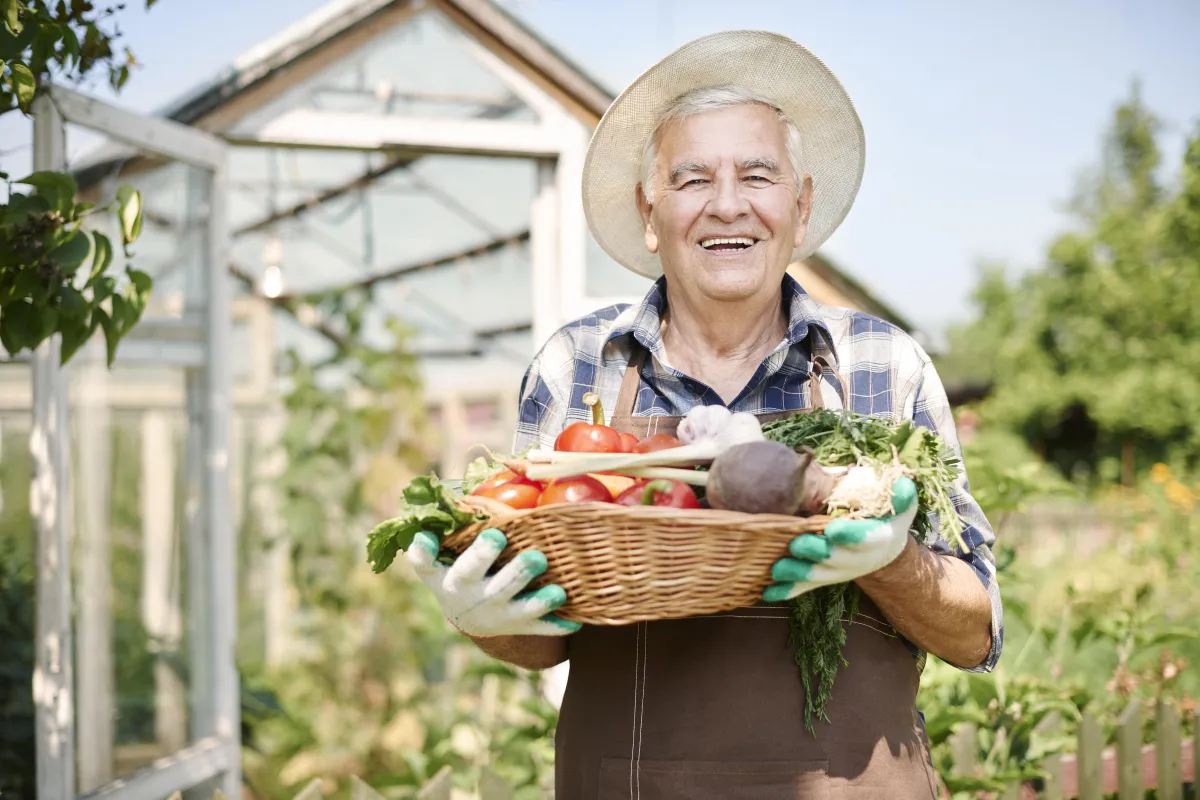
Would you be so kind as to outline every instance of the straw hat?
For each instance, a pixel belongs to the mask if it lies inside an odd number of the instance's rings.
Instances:
[[[678,97],[694,89],[735,85],[776,104],[800,131],[800,169],[813,179],[813,206],[804,243],[793,255],[796,260],[812,254],[837,229],[850,210],[861,183],[865,161],[865,140],[861,122],[843,86],[822,62],[802,46],[784,36],[764,31],[727,31],[707,36],[686,44],[647,70],[617,97],[598,124],[589,145],[582,181],[584,211],[593,235],[600,246],[619,263],[644,276],[656,279],[662,272],[658,256],[645,250],[643,223],[637,208],[635,190],[641,179],[641,157],[659,114]]]

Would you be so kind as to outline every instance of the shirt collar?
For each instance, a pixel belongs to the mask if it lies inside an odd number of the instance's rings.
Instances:
[[[625,309],[617,316],[604,342],[603,358],[606,363],[617,346],[632,339],[656,356],[660,356],[664,347],[661,335],[661,316],[666,307],[666,277],[661,275],[640,302]],[[805,342],[811,330],[814,335],[809,343],[811,356],[823,355],[836,370],[837,362],[832,333],[820,314],[820,307],[790,274],[785,274],[782,284],[782,302],[788,310],[789,320],[784,344],[789,348]],[[629,354],[627,346],[620,349]]]

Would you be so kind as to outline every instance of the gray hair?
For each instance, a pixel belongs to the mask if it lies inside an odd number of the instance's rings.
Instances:
[[[658,146],[663,130],[670,124],[704,112],[755,103],[762,104],[776,111],[780,120],[785,126],[785,138],[788,157],[798,193],[800,186],[801,169],[800,164],[801,139],[799,130],[793,121],[775,104],[739,86],[701,87],[677,97],[660,115],[643,149],[641,186],[648,202],[654,201],[656,163]]]

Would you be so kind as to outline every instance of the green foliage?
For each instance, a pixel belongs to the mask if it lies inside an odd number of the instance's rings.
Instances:
[[[386,570],[394,560],[398,552],[406,550],[417,533],[422,531],[444,536],[468,525],[481,518],[474,514],[461,510],[456,503],[454,494],[445,486],[439,484],[435,476],[420,476],[409,483],[403,491],[403,502],[395,516],[379,524],[369,533],[367,545],[368,560],[376,573]]]
[[[89,218],[107,209],[76,202],[76,184],[70,175],[41,171],[16,182],[34,188],[29,194],[11,192],[7,204],[0,205],[0,343],[10,356],[35,348],[55,332],[62,335],[62,359],[65,364],[98,329],[104,330],[109,365],[114,359],[119,342],[142,317],[152,285],[150,276],[129,266],[121,283],[109,272],[113,256],[112,242],[101,231],[85,229]],[[142,217],[140,193],[125,185],[115,205],[126,253],[141,231]]]
[[[119,58],[113,45],[120,34],[111,21],[123,5],[115,4],[99,7],[83,0],[52,2],[45,0],[0,0],[0,106],[0,115],[17,108],[28,114],[38,85],[48,77],[81,81],[97,68],[106,69],[109,83],[115,91],[124,86],[137,62],[127,48]]]
[[[1112,479],[1136,465],[1142,472],[1157,460],[1194,466],[1200,462],[1200,315],[1194,306],[1200,295],[1200,128],[1192,134],[1171,183],[1160,183],[1162,157],[1155,138],[1160,125],[1136,92],[1116,111],[1097,176],[1083,187],[1074,204],[1077,228],[1058,237],[1049,248],[1045,264],[1021,277],[1009,280],[994,266],[986,271],[975,293],[977,320],[951,333],[951,364],[970,364],[969,377],[990,379],[993,393],[981,406],[982,413],[1046,449],[1046,457],[1069,475],[1079,468],[1091,476]]]
[[[111,241],[102,233],[84,229],[89,216],[114,209],[125,251],[140,236],[143,218],[141,195],[130,186],[121,186],[114,204],[99,209],[76,201],[77,186],[69,174],[42,170],[14,183],[31,187],[28,193],[17,193],[9,183],[7,203],[0,204],[0,345],[11,356],[33,349],[55,333],[61,334],[64,364],[100,328],[106,340],[107,361],[111,367],[119,342],[141,318],[153,284],[148,274],[128,266],[121,279],[109,273],[113,253]],[[0,115],[16,109],[28,114],[39,87],[45,79],[82,80],[97,67],[107,67],[112,88],[119,90],[128,79],[134,56],[126,50],[124,62],[116,60],[112,47],[118,33],[105,26],[122,5],[97,9],[92,3],[75,0],[51,3],[40,0],[0,0]]]
[[[812,449],[817,462],[829,466],[853,466],[867,460],[875,464],[889,464],[896,458],[911,472],[918,491],[918,511],[914,529],[929,541],[935,538],[934,521],[940,526],[937,531],[949,542],[961,545],[962,524],[948,492],[959,472],[959,459],[932,431],[917,426],[910,420],[897,423],[886,419],[857,414],[847,411],[818,410],[806,414],[797,415],[762,426],[766,437],[794,448]]]
[[[517,789],[517,798],[535,798],[552,769],[555,710],[540,696],[538,676],[513,669],[486,656],[447,623],[432,595],[409,573],[403,560],[378,575],[364,557],[362,531],[423,506],[422,516],[447,514],[445,488],[419,476],[428,469],[428,435],[415,360],[407,350],[408,330],[392,321],[392,347],[370,347],[363,334],[370,292],[334,292],[293,301],[314,306],[329,331],[336,333],[335,351],[328,359],[309,364],[292,355],[286,360],[285,426],[282,441],[285,469],[277,484],[282,494],[282,527],[290,537],[293,577],[300,600],[300,653],[279,669],[245,664],[248,685],[276,699],[279,711],[248,714],[244,772],[257,797],[289,797],[317,776],[340,797],[347,794],[349,776],[357,774],[388,797],[409,798],[444,765],[450,765],[458,788],[472,788],[484,765]],[[415,490],[405,498],[400,489],[416,478]],[[389,548],[402,545],[383,528]]]
[[[0,636],[5,643],[4,656],[0,661],[0,797],[26,798],[36,796],[35,713],[32,695],[32,680],[35,659],[34,648],[36,618],[35,613],[35,581],[33,560],[28,547],[22,548],[18,540],[0,536]]]
[[[1192,618],[1200,598],[1200,518],[1197,512],[1197,492],[1162,465],[1138,488],[1095,497],[1081,507],[1067,492],[1038,493],[1034,482],[1024,495],[980,493],[985,510],[993,518],[1000,507],[1014,514],[1006,534],[1016,554],[1000,575],[1005,604],[1006,648],[998,669],[989,675],[967,674],[932,658],[923,676],[918,706],[925,715],[936,766],[953,790],[997,789],[1012,781],[1036,779],[1044,756],[1074,750],[1080,711],[1098,717],[1107,742],[1112,741],[1120,714],[1135,697],[1149,704],[1160,699],[1191,709],[1200,690],[1200,635]],[[965,446],[969,468],[988,475],[1023,474],[1036,465],[1020,447],[985,445],[970,456],[975,441],[991,439],[985,428]],[[950,734],[960,722],[977,726],[979,773],[967,779],[953,778]],[[1066,512],[1080,518],[1077,528],[1065,529],[1057,516],[1043,516],[1060,497],[1073,503]],[[1156,732],[1147,714],[1143,741],[1154,743]],[[1057,727],[1043,726],[1048,712],[1057,712]],[[998,440],[1012,444],[1008,434]]]
[[[965,673],[933,659],[922,676],[921,701],[934,764],[951,793],[1004,790],[1008,784],[1045,777],[1040,763],[1048,756],[1071,750],[1073,743],[1068,731],[1073,731],[1089,698],[1086,694],[1069,683],[1030,673],[1011,676],[1002,668],[989,675]],[[978,733],[975,756],[980,769],[976,775],[956,775],[951,736],[963,724],[975,726]]]

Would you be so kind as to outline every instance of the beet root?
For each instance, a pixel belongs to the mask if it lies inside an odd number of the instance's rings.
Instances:
[[[714,460],[709,472],[706,494],[712,507],[749,513],[766,513],[792,516],[813,514],[821,511],[835,481],[815,461],[810,450],[795,451],[783,444],[769,441],[754,441],[731,447]]]

